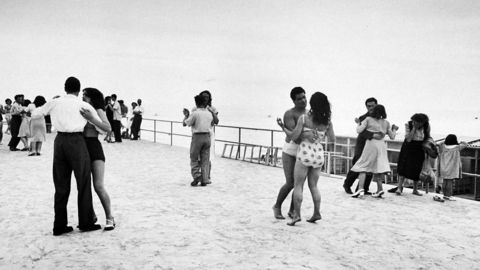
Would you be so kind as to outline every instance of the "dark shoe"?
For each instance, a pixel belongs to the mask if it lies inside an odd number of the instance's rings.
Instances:
[[[197,186],[199,182],[200,181],[195,180],[191,182],[191,186]]]
[[[205,183],[207,184],[211,184],[212,183],[211,180],[209,180]]]
[[[201,186],[206,186],[208,184],[205,182],[201,182]]]
[[[353,191],[352,193],[351,188],[344,185],[343,186],[343,187],[346,193],[349,194],[353,194]]]
[[[53,228],[53,235],[56,236],[62,235],[62,234],[71,232],[73,231],[73,227],[69,226],[65,226],[67,227],[57,228]]]
[[[10,148],[10,151],[18,151],[21,149],[15,148]]]
[[[368,191],[364,191],[364,195],[372,195],[372,193]]]
[[[387,191],[390,193],[395,193],[398,189],[398,187],[395,187],[390,189]]]
[[[89,225],[85,227],[79,227],[80,231],[84,232],[97,230],[101,229],[101,226],[98,224],[93,224]]]
[[[37,154],[35,153],[32,153],[28,154],[28,156],[35,156]]]

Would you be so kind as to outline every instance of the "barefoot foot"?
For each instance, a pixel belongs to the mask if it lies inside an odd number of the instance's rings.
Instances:
[[[318,220],[321,220],[322,218],[321,214],[317,214],[319,215],[313,215],[310,219],[306,220],[306,221],[310,223],[314,223]]]
[[[301,221],[301,218],[299,217],[292,217],[292,220],[291,221],[287,223],[287,225],[292,226],[294,226],[297,222]]]
[[[286,218],[282,215],[281,210],[279,207],[278,209],[275,205],[271,208],[273,209],[274,217],[277,219],[284,219]]]

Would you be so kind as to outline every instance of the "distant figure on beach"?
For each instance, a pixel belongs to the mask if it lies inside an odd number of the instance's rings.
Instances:
[[[121,128],[122,132],[121,133],[121,137],[124,139],[129,139],[128,128],[129,130],[127,118],[128,111],[128,107],[125,105],[123,100],[119,100],[118,103],[119,101],[121,112]]]
[[[106,96],[105,99],[105,109],[106,115],[111,127],[113,128],[114,124],[114,114],[112,104],[111,96]],[[108,131],[104,139],[106,142],[110,143],[114,142],[112,140],[112,135],[113,131]]]
[[[429,119],[427,115],[422,113],[416,113],[411,117],[411,121],[405,124],[405,139],[401,147],[397,165],[399,179],[397,188],[390,189],[389,192],[394,192],[398,195],[401,195],[405,178],[409,179],[413,181],[413,195],[423,196],[418,190],[418,183],[425,156],[423,145],[430,137],[430,130]]]
[[[286,219],[282,214],[282,204],[290,192],[294,187],[294,171],[298,146],[302,138],[298,138],[296,141],[292,140],[291,136],[287,133],[282,151],[282,161],[285,178],[285,184],[280,189],[278,193],[276,202],[272,208],[276,219]],[[300,117],[306,113],[306,108],[307,102],[305,94],[305,90],[301,87],[294,87],[290,92],[290,97],[294,104],[294,107],[285,112],[283,118],[283,122],[277,118],[277,122],[283,130],[287,129],[289,133],[294,130]],[[294,208],[293,195],[288,213],[289,218],[293,216]]]
[[[23,106],[23,110],[21,114],[22,120],[21,124],[19,129],[18,136],[24,147],[19,151],[29,151],[30,149],[29,150],[28,140],[31,134],[30,129],[31,114],[27,111],[27,107],[32,103],[29,99],[25,99],[22,105]]]
[[[366,141],[364,148],[360,157],[351,169],[354,172],[359,173],[359,189],[351,196],[361,198],[364,196],[364,185],[367,172],[372,174],[377,183],[377,191],[371,196],[380,198],[384,194],[383,185],[384,176],[390,173],[391,169],[389,163],[387,150],[387,146],[383,138],[381,139],[371,139]],[[370,115],[366,117],[364,121],[360,122],[357,128],[359,134],[366,130],[372,133],[388,134],[391,140],[395,138],[398,127],[395,125],[390,126],[390,123],[386,120],[387,116],[386,111],[383,105],[376,105]]]
[[[91,163],[91,169],[94,188],[101,202],[105,212],[106,218],[106,224],[103,230],[113,230],[115,227],[115,223],[113,215],[112,215],[110,198],[105,187],[104,181],[105,167],[105,157],[102,145],[98,139],[100,132],[107,132],[111,131],[111,127],[105,113],[104,98],[103,94],[98,90],[94,88],[85,88],[83,91],[83,100],[88,103],[93,107],[100,118],[101,122],[96,124],[91,124],[96,122],[92,112],[82,109],[81,112],[82,116],[88,121],[83,132]]]
[[[335,136],[331,119],[331,106],[326,95],[320,92],[315,92],[310,99],[310,109],[308,113],[303,115],[299,118],[296,126],[293,131],[283,129],[294,141],[299,138],[303,130],[310,130],[314,133],[313,141],[303,138],[298,147],[296,160],[294,170],[294,189],[293,193],[294,211],[292,219],[287,225],[294,226],[297,222],[301,221],[301,206],[303,198],[303,188],[305,180],[308,178],[308,185],[312,196],[314,208],[313,215],[307,222],[313,223],[321,219],[320,209],[321,197],[317,187],[320,171],[324,164],[324,149],[321,143],[327,136],[328,140],[327,150],[331,149],[335,142]]]
[[[5,119],[7,123],[7,130],[6,128],[5,134],[10,134],[10,124],[12,116],[11,114],[12,104],[12,100],[9,98],[8,97],[5,101],[5,105],[3,108],[3,114],[4,112]]]
[[[374,133],[371,132],[366,129],[364,131],[358,134],[355,145],[354,154],[352,161],[352,166],[354,166],[357,161],[360,157],[362,153],[365,146],[366,141],[370,140],[374,137]],[[355,119],[355,123],[359,124],[363,122],[372,112],[374,107],[377,105],[377,100],[373,97],[369,97],[365,102],[367,112]],[[344,181],[343,188],[347,194],[353,194],[351,188],[355,181],[358,177],[359,173],[355,172],[350,169]],[[369,188],[372,178],[372,173],[367,173],[365,179],[364,192],[367,196],[372,194],[369,192]],[[378,139],[384,138],[381,135]],[[356,192],[359,188],[357,184]]]
[[[3,116],[5,113],[3,105],[0,104],[0,145],[2,144],[3,134],[3,122],[4,118]]]
[[[30,151],[29,156],[37,156],[41,155],[41,150],[43,142],[46,140],[46,126],[45,117],[41,117],[39,118],[32,118],[30,122],[30,130],[31,134],[30,141]],[[47,102],[43,96],[37,96],[31,104],[27,107],[26,111],[32,113],[38,108],[44,105]]]
[[[15,101],[12,105],[11,110],[11,117],[10,126],[11,138],[9,144],[8,144],[10,151],[19,151],[19,149],[17,149],[18,143],[20,142],[20,138],[18,137],[20,126],[22,122],[22,114],[24,111],[24,107],[22,106],[24,101],[24,96],[23,94],[19,94],[14,97]]]
[[[135,109],[134,107],[133,110],[133,120],[131,126],[132,140],[138,140],[140,136],[140,134],[141,124],[143,119],[144,109],[142,105],[142,100],[138,98]]]
[[[462,142],[458,143],[457,136],[454,134],[449,134],[446,138],[444,142],[439,145],[438,170],[437,170],[439,178],[443,179],[443,200],[448,200],[453,201],[453,181],[461,178],[461,172],[462,168],[461,164],[460,151],[461,151],[468,146],[466,142]]]
[[[92,203],[91,182],[91,164],[88,151],[83,134],[84,128],[87,122],[80,113],[84,109],[90,111],[95,117],[96,124],[100,124],[101,122],[94,108],[89,104],[80,100],[78,97],[80,90],[80,81],[74,77],[68,77],[65,83],[65,89],[66,95],[49,101],[44,105],[33,112],[32,117],[37,118],[50,114],[52,119],[53,124],[57,130],[57,135],[54,142],[53,159],[53,180],[55,188],[54,210],[55,214],[53,233],[56,236],[73,231],[72,227],[68,225],[67,205],[71,186],[71,174],[73,170],[77,182],[78,198],[78,209],[79,229],[82,231],[90,231],[100,229],[101,225],[95,224],[96,221]]]
[[[212,160],[214,159],[215,153],[215,138],[214,125],[217,125],[219,122],[218,114],[218,110],[214,107],[212,105],[212,98],[211,93],[207,90],[203,90],[199,95],[205,99],[207,103],[207,110],[209,110],[213,112],[212,117],[213,115],[213,120],[211,124],[210,131],[210,138],[211,142],[209,160],[208,168],[207,172],[208,178],[207,184],[211,184],[211,178]],[[192,109],[192,113],[196,108],[196,107]]]
[[[210,132],[211,124],[214,118],[214,113],[212,109],[207,109],[207,100],[198,94],[194,99],[197,109],[190,114],[189,110],[184,108],[183,112],[185,117],[183,121],[184,125],[191,126],[192,128],[192,139],[190,149],[190,158],[191,172],[193,179],[190,186],[197,186],[199,182],[202,186],[206,186],[208,181],[208,167],[211,141],[210,138]]]
[[[118,143],[122,142],[121,133],[121,121],[122,117],[121,112],[121,107],[117,99],[117,95],[112,93],[111,98],[112,102],[113,102],[112,106],[113,112],[113,124],[112,129],[114,134],[115,142]]]

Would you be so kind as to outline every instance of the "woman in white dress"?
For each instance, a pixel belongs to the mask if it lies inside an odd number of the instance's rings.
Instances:
[[[387,147],[383,138],[379,140],[375,139],[367,140],[361,156],[352,168],[351,170],[359,173],[359,190],[353,194],[352,197],[357,198],[357,197],[362,198],[364,195],[364,186],[366,173],[372,173],[377,183],[377,192],[371,195],[374,197],[381,197],[384,193],[382,185],[384,177],[384,175],[390,173],[391,171],[388,159]],[[388,134],[391,140],[395,138],[398,127],[395,125],[390,126],[390,124],[386,119],[387,115],[383,105],[376,105],[373,110],[371,116],[368,116],[364,121],[360,122],[357,128],[357,132],[361,134],[365,129],[371,132],[376,133]]]
[[[46,126],[45,117],[35,119],[31,119],[30,124],[30,151],[29,156],[37,156],[41,155],[40,151],[43,143],[46,139]],[[37,96],[33,102],[27,107],[26,111],[31,113],[37,108],[42,106],[47,102],[43,96]]]

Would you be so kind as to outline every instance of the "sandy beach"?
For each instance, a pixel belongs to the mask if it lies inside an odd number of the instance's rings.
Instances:
[[[49,134],[41,156],[28,158],[26,152],[10,152],[6,145],[11,137],[6,135],[0,148],[0,240],[0,269],[480,269],[480,202],[457,198],[454,202],[439,203],[432,200],[432,194],[416,197],[407,189],[403,196],[388,195],[383,199],[352,199],[342,189],[343,179],[324,176],[318,181],[322,199],[321,211],[323,219],[315,224],[300,222],[294,227],[286,226],[287,220],[274,220],[271,208],[284,178],[282,169],[253,164],[217,157],[213,162],[212,184],[207,187],[190,187],[189,150],[185,148],[144,141],[125,141],[120,144],[103,144],[107,159],[105,180],[117,225],[115,230],[108,232],[101,230],[83,233],[78,230],[58,237],[52,236],[54,187],[52,180],[52,159],[54,134]],[[77,214],[75,181],[72,177],[72,190],[68,207],[70,225],[76,227],[78,221]],[[303,221],[313,212],[311,197],[306,186],[302,213]],[[94,193],[94,206],[101,225],[105,225],[105,216],[98,198]],[[283,207],[283,213],[288,212],[289,196]]]

